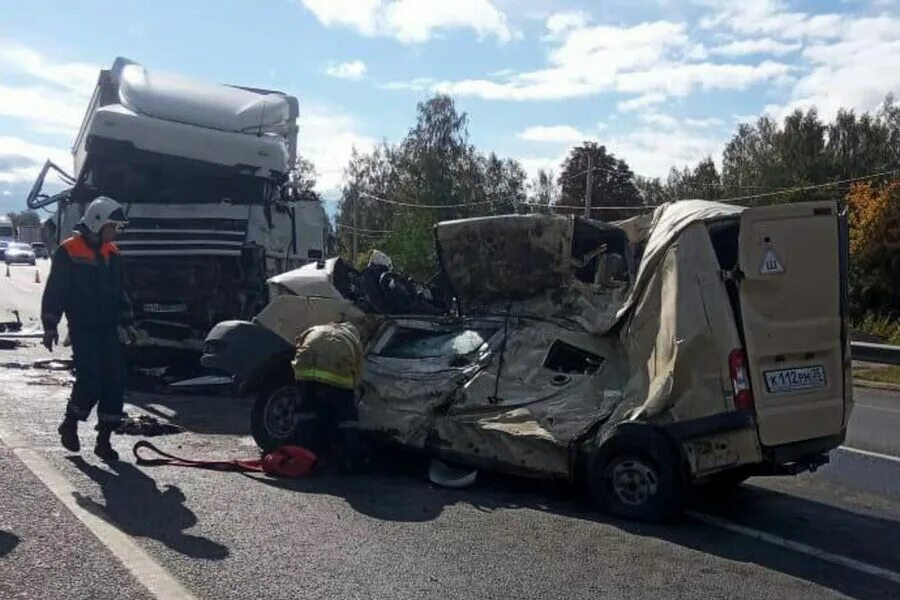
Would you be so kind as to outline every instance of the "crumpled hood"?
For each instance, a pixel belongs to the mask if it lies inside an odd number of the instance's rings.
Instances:
[[[459,300],[466,307],[487,305],[493,302],[522,300],[546,290],[562,286],[570,276],[570,260],[574,220],[560,216],[530,215],[505,215],[441,222],[436,227],[436,242],[441,267]]]
[[[625,316],[641,292],[665,250],[686,227],[695,222],[706,222],[739,215],[743,207],[699,200],[686,200],[661,205],[651,213],[613,224],[578,217],[550,215],[509,215],[448,221],[437,224],[435,233],[438,255],[443,273],[465,312],[504,312],[509,308],[514,313],[579,323],[586,330],[595,334],[602,334]],[[630,256],[635,247],[645,246],[639,264],[629,264],[630,279],[626,286],[609,286],[585,281],[575,275],[600,249],[621,244],[625,254]]]

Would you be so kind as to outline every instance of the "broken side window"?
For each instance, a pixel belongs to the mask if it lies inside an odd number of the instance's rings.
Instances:
[[[423,358],[447,356],[462,356],[470,354],[481,348],[498,329],[467,329],[452,331],[434,331],[403,328],[396,330],[388,341],[378,354],[382,356],[394,358]]]
[[[617,287],[628,283],[629,274],[626,256],[627,239],[624,232],[613,226],[603,223],[576,218],[573,234],[572,247],[572,261],[575,277],[584,283],[600,285],[604,287]]]
[[[560,340],[556,340],[551,344],[543,363],[544,367],[557,372],[568,374],[580,374],[593,375],[598,372],[604,361],[602,357],[594,353],[574,346]]]

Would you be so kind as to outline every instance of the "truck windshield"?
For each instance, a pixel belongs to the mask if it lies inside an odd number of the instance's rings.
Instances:
[[[186,162],[173,164],[168,162],[148,160],[138,162],[97,155],[94,160],[88,180],[89,185],[112,197],[124,199],[128,202],[159,203],[216,203],[227,201],[236,204],[262,204],[265,200],[271,183],[263,178],[237,174],[224,168],[220,170]]]

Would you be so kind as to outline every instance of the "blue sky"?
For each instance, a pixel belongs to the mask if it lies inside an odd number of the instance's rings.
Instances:
[[[870,111],[890,92],[900,93],[900,4],[897,0],[617,0],[590,2],[562,0],[72,0],[16,2],[5,0],[0,21],[0,211],[23,208],[24,196],[45,156],[70,167],[68,151],[99,70],[121,55],[158,69],[214,81],[276,88],[299,96],[301,103],[301,152],[316,164],[323,195],[335,199],[341,184],[341,172],[353,147],[364,150],[381,139],[399,140],[413,122],[416,103],[435,91],[449,92],[469,115],[473,142],[483,150],[517,158],[532,173],[541,167],[557,168],[568,147],[584,139],[596,139],[628,162],[638,174],[657,176],[711,154],[716,159],[738,123],[766,112],[778,117],[795,107],[816,105],[827,118],[840,106]]]

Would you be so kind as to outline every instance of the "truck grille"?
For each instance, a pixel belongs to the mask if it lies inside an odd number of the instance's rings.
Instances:
[[[246,238],[247,221],[243,219],[216,219],[194,218],[163,219],[155,218],[132,218],[128,227],[118,235],[117,244],[124,256],[239,256]]]

